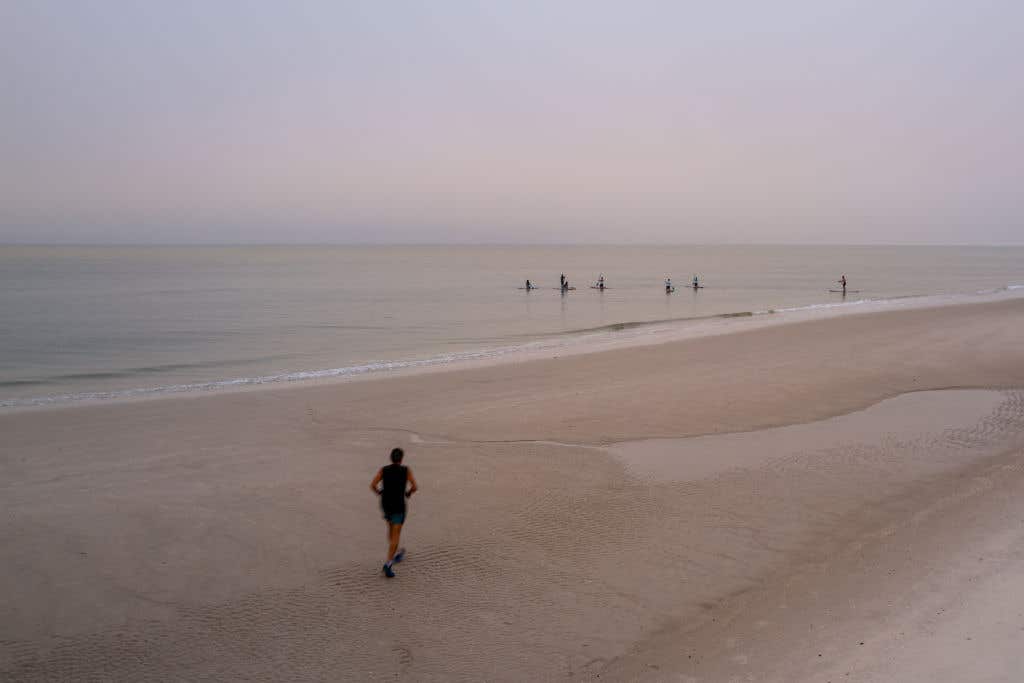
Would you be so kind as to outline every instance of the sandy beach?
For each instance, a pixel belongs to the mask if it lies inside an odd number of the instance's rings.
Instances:
[[[1024,590],[1024,299],[835,317],[659,345],[362,381],[0,413],[0,678],[7,680],[371,680],[1012,681],[1024,679]],[[395,445],[404,447],[422,490],[412,501],[403,539],[409,554],[393,581],[381,577],[385,529],[367,483]]]

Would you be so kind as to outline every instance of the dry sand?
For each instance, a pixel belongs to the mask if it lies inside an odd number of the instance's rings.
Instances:
[[[658,346],[392,379],[0,414],[0,678],[99,680],[361,680],[404,677],[410,680],[639,679],[695,681],[1022,680],[1024,666],[1018,646],[1024,630],[1024,301],[841,317]],[[390,582],[379,575],[385,532],[367,482],[393,445],[404,445],[423,492],[413,499],[405,535],[410,556]]]

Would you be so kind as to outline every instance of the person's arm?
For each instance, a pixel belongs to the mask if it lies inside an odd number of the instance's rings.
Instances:
[[[418,490],[417,483],[412,473],[411,468],[407,472],[407,476],[410,487],[406,494],[406,498],[411,497],[412,494]]]
[[[371,490],[377,495],[381,495],[382,491],[377,487],[381,482],[383,477],[383,473],[381,468],[377,473],[371,482],[370,485]]]

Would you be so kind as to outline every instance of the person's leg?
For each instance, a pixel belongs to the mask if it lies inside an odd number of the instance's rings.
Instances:
[[[393,559],[398,550],[398,549],[402,524],[389,524],[389,550],[387,560],[390,563]]]

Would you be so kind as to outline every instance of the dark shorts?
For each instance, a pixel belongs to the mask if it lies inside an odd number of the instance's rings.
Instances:
[[[384,518],[389,524],[396,525],[400,525],[404,523],[406,515],[405,511],[396,512],[384,510],[383,513]]]

